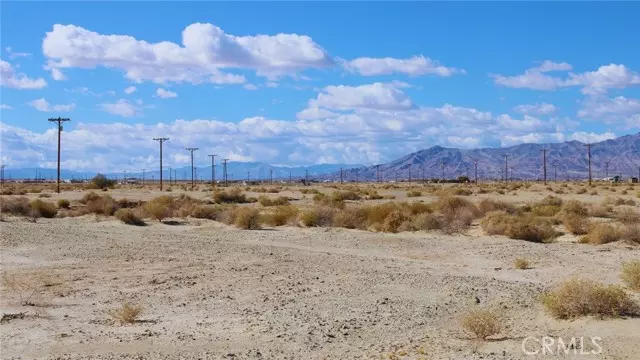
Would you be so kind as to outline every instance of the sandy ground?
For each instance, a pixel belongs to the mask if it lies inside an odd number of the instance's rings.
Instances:
[[[1,270],[26,282],[45,277],[49,283],[46,292],[36,297],[37,306],[20,306],[16,293],[3,285],[0,313],[25,313],[24,317],[0,323],[1,358],[6,359],[491,359],[528,359],[560,357],[541,353],[541,347],[531,339],[525,344],[528,351],[540,350],[538,355],[526,355],[521,346],[526,337],[541,338],[601,337],[602,355],[562,355],[561,358],[639,359],[640,318],[612,320],[581,319],[574,321],[557,321],[545,314],[538,298],[548,288],[575,275],[618,285],[621,263],[640,258],[640,248],[620,243],[597,246],[578,244],[570,236],[552,244],[538,244],[483,235],[476,225],[465,235],[448,236],[434,232],[387,234],[341,229],[283,227],[253,231],[240,230],[209,220],[189,220],[178,225],[154,223],[143,227],[127,226],[116,220],[85,216],[77,218],[39,219],[37,223],[9,216],[0,225]],[[498,338],[485,342],[474,341],[460,328],[459,319],[464,312],[485,306],[501,310],[506,328]],[[125,302],[144,306],[139,323],[121,326],[109,313]],[[514,270],[512,261],[519,256],[531,260],[532,269]],[[151,190],[149,194],[110,194],[115,198],[157,196]],[[71,199],[76,192],[52,196]],[[533,192],[528,195],[539,200],[542,194]],[[530,199],[521,193],[520,202]]]

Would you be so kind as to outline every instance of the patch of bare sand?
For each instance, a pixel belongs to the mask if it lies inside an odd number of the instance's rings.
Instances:
[[[238,230],[212,221],[190,220],[180,226],[152,223],[143,227],[127,226],[112,219],[101,221],[86,217],[71,219],[42,219],[35,223],[12,219],[2,224],[2,270],[9,273],[41,271],[56,275],[64,285],[47,286],[48,302],[35,307],[17,305],[14,293],[2,288],[2,312],[27,312],[30,316],[0,323],[1,358],[37,358],[94,359],[133,358],[174,359],[206,358],[279,359],[330,359],[381,358],[399,354],[407,358],[452,359],[532,359],[523,353],[520,343],[528,336],[601,336],[604,354],[609,358],[634,358],[640,338],[640,319],[557,321],[545,315],[537,299],[545,289],[569,277],[577,275],[610,283],[620,283],[618,276],[621,263],[638,257],[638,249],[619,244],[595,246],[570,243],[538,244],[496,237],[427,233],[380,234],[353,230],[285,227],[258,231]],[[461,329],[457,320],[464,311],[489,305],[505,314],[505,328],[498,340],[481,343],[470,339]],[[108,313],[125,302],[142,305],[144,310],[138,323],[120,326]],[[532,269],[515,270],[512,263],[517,256],[529,259]]]

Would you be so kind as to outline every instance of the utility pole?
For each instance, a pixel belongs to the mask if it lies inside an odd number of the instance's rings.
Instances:
[[[509,155],[508,154],[504,154],[503,156],[505,159],[505,173],[504,175],[505,183],[508,183],[508,159]]]
[[[163,143],[168,140],[170,138],[166,138],[162,137],[164,138],[152,138],[154,139],[152,140],[159,141],[160,147],[160,191],[162,191],[163,181]]]
[[[307,185],[307,187],[309,183],[308,182],[308,171],[309,170],[305,169],[305,185]]]
[[[476,160],[474,160],[474,170],[475,184],[478,185],[478,161]]]
[[[411,176],[411,169],[412,171],[411,165],[409,165],[409,169],[407,170],[409,170],[408,179],[409,184],[411,184],[412,179]]]
[[[547,185],[547,175],[546,156],[547,150],[546,148],[542,148],[544,149],[539,150],[543,152],[543,169],[544,185]]]
[[[227,186],[228,177],[227,172],[227,163],[229,159],[223,159],[223,179],[225,187]]]
[[[355,182],[357,185],[359,180],[358,177],[359,169],[356,168],[355,171]]]
[[[343,184],[343,168],[340,168],[340,184]]]
[[[144,187],[145,183],[145,177],[146,169],[143,168],[142,171],[143,172],[142,177],[142,184]]]
[[[270,177],[270,184],[273,184],[273,169],[271,168],[269,169]]]
[[[210,154],[208,155],[211,159],[211,165],[212,169],[211,178],[211,183],[212,187],[215,187],[215,157],[219,155],[215,154]]]
[[[248,171],[247,174],[247,184],[251,183],[250,182],[250,171]]]
[[[381,166],[379,165],[380,164],[376,165],[376,182],[380,182],[379,167]]]
[[[441,180],[444,185],[445,177],[445,163],[443,162],[441,162],[441,166],[442,176]]]
[[[605,178],[609,179],[607,178],[609,177],[608,175],[609,163],[611,162],[607,161],[605,163]]]
[[[191,188],[192,192],[194,188],[194,164],[193,155],[194,151],[198,150],[198,148],[186,148],[187,151],[190,151],[191,161]]]
[[[557,182],[557,163],[554,162],[553,164],[554,168],[554,182],[558,183]]]
[[[4,164],[0,165],[0,184],[3,185],[4,183],[4,170],[6,166],[7,165]]]
[[[586,145],[583,145],[587,147],[588,157],[588,176],[589,186],[593,185],[592,184],[592,179],[591,160],[591,148],[592,144],[584,144]]]
[[[173,170],[172,172],[172,168],[170,165],[169,170],[169,186],[173,185],[172,184],[172,176]],[[173,179],[174,181],[174,185],[175,183],[175,179]]]
[[[292,184],[292,173],[293,172],[289,171],[289,184]]]
[[[58,138],[57,161],[57,193],[60,193],[60,168],[61,148],[61,133],[63,130],[63,123],[71,120],[68,118],[63,118],[59,117],[57,118],[49,118],[48,121],[57,123],[58,131]]]

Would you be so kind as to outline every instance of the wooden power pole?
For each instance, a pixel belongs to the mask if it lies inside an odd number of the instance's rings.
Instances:
[[[154,139],[152,140],[159,141],[160,147],[160,191],[162,191],[163,181],[163,143],[168,140],[170,138],[166,138],[162,137],[164,138],[152,138]]]
[[[60,193],[60,170],[61,150],[61,133],[63,130],[63,123],[71,120],[68,118],[63,118],[59,117],[57,118],[49,118],[48,121],[57,123],[58,130],[58,134],[57,163],[57,193]]]

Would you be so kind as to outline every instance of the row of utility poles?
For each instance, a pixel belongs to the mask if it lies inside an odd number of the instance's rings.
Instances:
[[[49,118],[48,121],[56,124],[58,132],[57,137],[57,184],[56,191],[60,193],[60,174],[61,152],[61,134],[63,130],[63,124],[72,120],[68,118],[57,117],[59,118]],[[152,139],[159,142],[160,158],[160,190],[162,190],[163,184],[163,146],[164,142],[168,141],[169,137],[158,137]],[[593,144],[589,143],[584,145],[587,149],[588,169],[588,177],[589,185],[592,186],[591,148]],[[191,154],[191,187],[193,190],[195,183],[194,152],[199,149],[191,147],[186,149]],[[545,184],[547,184],[547,148],[542,148],[543,162],[543,179]],[[218,154],[208,154],[212,162],[212,169],[211,184],[215,187],[215,158]],[[227,171],[227,164],[229,159],[223,159],[223,181],[226,186],[228,180]],[[505,182],[508,182],[508,163],[509,153],[503,155],[505,161],[504,178]],[[376,182],[381,182],[380,164],[375,165],[376,177]],[[478,183],[478,159],[472,159],[474,163],[475,173],[475,182]],[[4,171],[5,165],[1,165],[0,172],[0,182],[4,184]],[[445,179],[445,163],[441,162],[442,178],[443,183]],[[608,177],[609,161],[605,161],[605,176]],[[557,163],[554,163],[554,181],[557,181]],[[340,182],[343,183],[343,170],[341,167],[340,172]],[[308,171],[305,169],[305,183],[308,183]],[[270,173],[270,181],[273,182],[273,172],[271,168]],[[145,175],[146,169],[142,169],[143,173],[143,185],[145,181]],[[409,167],[409,181],[411,181],[411,167]],[[358,180],[358,175],[356,170],[356,183]],[[247,173],[248,181],[251,173]],[[640,166],[638,169],[640,179]],[[423,167],[423,180],[425,171]],[[171,178],[171,168],[170,170],[170,180]]]

